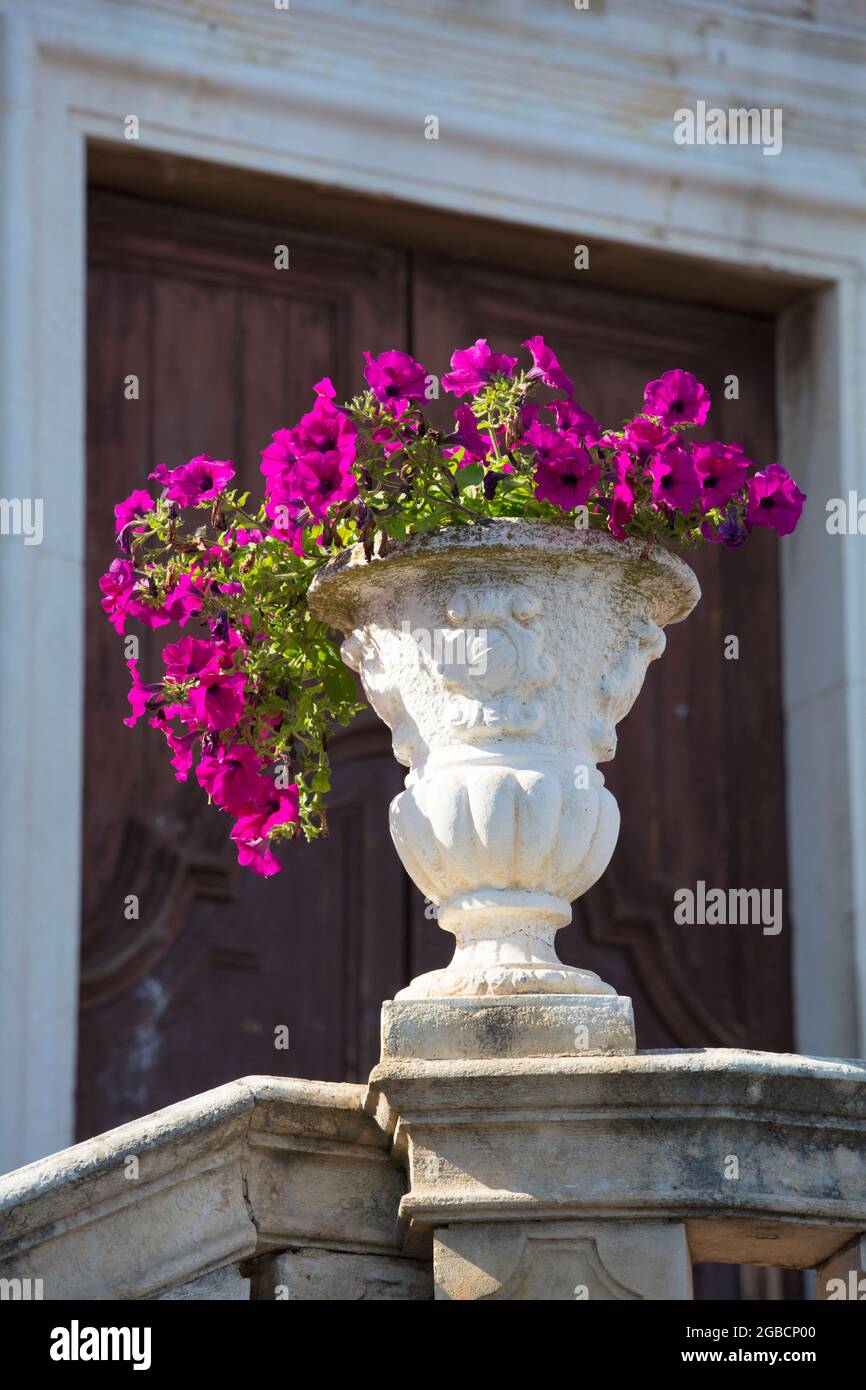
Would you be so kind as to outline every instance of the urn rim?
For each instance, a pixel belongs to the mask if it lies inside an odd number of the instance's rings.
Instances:
[[[621,569],[623,580],[648,593],[653,601],[654,619],[661,628],[686,618],[702,596],[695,571],[678,555],[658,545],[646,556],[644,542],[630,537],[620,542],[606,533],[576,529],[568,524],[533,518],[490,518],[479,524],[458,524],[396,542],[384,557],[377,554],[367,560],[362,544],[355,544],[334,557],[317,573],[309,589],[309,606],[315,618],[346,633],[362,622],[361,608],[384,581],[390,589],[400,570],[418,570],[457,551],[466,556],[527,554],[555,556],[560,563],[573,559],[575,566],[587,563],[617,564]]]

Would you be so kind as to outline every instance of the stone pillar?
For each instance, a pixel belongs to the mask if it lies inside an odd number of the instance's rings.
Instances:
[[[631,1000],[611,994],[565,996],[560,994],[387,1001],[382,1014],[382,1061],[371,1078],[371,1097],[381,1123],[395,1120],[395,1150],[406,1155],[412,1187],[403,1207],[409,1218],[408,1246],[426,1250],[431,1236],[436,1299],[580,1300],[688,1299],[692,1297],[691,1261],[684,1223],[654,1219],[584,1219],[592,1177],[603,1180],[604,1155],[570,1150],[570,1131],[556,1124],[560,1109],[574,1105],[574,1063],[593,1057],[632,1056],[635,1048]]]
[[[392,1154],[407,1170],[408,1188],[399,1205],[403,1256],[433,1260],[435,1297],[444,1300],[686,1300],[692,1298],[691,1261],[714,1261],[819,1270],[819,1277],[844,1279],[848,1297],[862,1269],[866,1182],[866,1064],[724,1049],[634,1052],[630,1002],[613,995],[400,999],[383,1006],[381,1061],[371,1075],[365,1106],[392,1140]]]

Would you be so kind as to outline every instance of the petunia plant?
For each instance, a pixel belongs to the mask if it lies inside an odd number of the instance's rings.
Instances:
[[[689,371],[672,370],[645,386],[643,409],[616,429],[604,428],[575,401],[573,383],[540,335],[524,342],[532,366],[492,350],[484,339],[454,354],[440,387],[458,399],[449,433],[431,426],[422,408],[437,393],[436,378],[405,352],[365,353],[365,390],[342,406],[329,379],[316,383],[313,408],[292,428],[277,430],[262,454],[264,501],[251,507],[248,494],[231,487],[234,465],[203,454],[172,470],[162,464],[149,475],[158,488],[135,490],[115,508],[118,555],[101,579],[102,606],[119,634],[131,620],[155,630],[174,622],[188,632],[164,646],[160,679],[145,683],[132,656],[129,726],[143,717],[165,738],[178,780],[194,775],[212,803],[230,815],[240,863],[268,877],[281,867],[273,849],[281,840],[326,832],[323,798],[330,787],[326,735],[335,722],[347,723],[360,707],[355,685],[330,634],[307,609],[307,591],[318,569],[341,549],[358,542],[370,559],[412,535],[454,524],[484,526],[493,517],[531,517],[606,532],[619,541],[637,537],[646,553],[657,545],[681,548],[703,543],[740,546],[756,526],[793,532],[806,499],[780,463],[759,469],[738,443],[691,442],[688,432],[708,419],[710,395]]]

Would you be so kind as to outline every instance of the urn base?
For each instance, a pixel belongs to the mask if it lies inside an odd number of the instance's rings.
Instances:
[[[385,1001],[382,1012],[382,1062],[411,1060],[434,1061],[523,1058],[583,1057],[601,1055],[633,1055],[636,1049],[632,1002],[628,997],[601,994],[553,995],[538,994],[504,997],[493,996]]]

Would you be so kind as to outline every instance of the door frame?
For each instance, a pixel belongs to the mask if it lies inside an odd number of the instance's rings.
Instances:
[[[837,80],[866,55],[866,36],[809,33],[810,73],[788,60],[808,42],[805,31],[789,20],[748,19],[733,3],[641,4],[629,17],[534,9],[532,25],[490,33],[476,16],[456,42],[447,13],[418,0],[361,12],[347,0],[294,4],[276,18],[239,0],[220,0],[220,24],[168,12],[155,0],[142,0],[123,14],[101,0],[41,0],[28,9],[0,0],[0,73],[4,94],[0,147],[3,166],[0,415],[4,423],[3,497],[45,497],[44,542],[36,548],[6,539],[0,547],[0,637],[6,662],[0,692],[5,771],[0,785],[0,1077],[5,1119],[0,1171],[62,1148],[73,1136],[81,838],[85,440],[85,238],[88,141],[161,153],[503,223],[695,266],[695,258],[764,285],[769,276],[811,285],[777,316],[780,455],[813,500],[796,541],[781,547],[783,665],[791,915],[806,925],[793,941],[796,1045],[822,1055],[866,1055],[866,777],[866,546],[825,532],[825,499],[866,491],[866,251],[864,187],[853,172],[863,113],[838,137],[825,126],[823,81]],[[712,26],[714,55],[726,54],[741,91],[764,92],[769,62],[776,106],[789,102],[801,119],[778,159],[761,159],[759,150],[697,150],[673,145],[670,108],[719,92],[725,65],[684,55],[675,94],[658,79],[668,62],[663,30],[643,22],[650,7],[678,22],[687,35]],[[380,59],[398,40],[425,54],[407,85],[396,67],[383,85]],[[526,44],[557,44],[555,73],[530,72]],[[612,52],[631,69],[629,81],[593,83],[593,70],[607,73]],[[495,72],[495,90],[522,94],[494,109],[478,73]],[[624,138],[636,111],[649,112],[641,142]],[[439,111],[440,139],[424,140],[426,113]],[[342,64],[340,84],[320,81],[337,53]],[[140,122],[138,145],[123,136],[129,114]],[[813,805],[834,811],[813,820]]]

